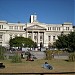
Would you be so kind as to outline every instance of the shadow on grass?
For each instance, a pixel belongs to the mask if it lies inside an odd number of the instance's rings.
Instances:
[[[64,60],[68,62],[70,61],[68,60]]]
[[[64,61],[71,62],[75,62],[75,61],[70,60],[66,60]]]

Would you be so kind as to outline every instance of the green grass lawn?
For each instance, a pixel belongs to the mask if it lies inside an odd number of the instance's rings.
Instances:
[[[22,61],[22,63],[13,63],[9,60],[0,60],[0,62],[4,62],[3,63],[6,67],[4,69],[0,69],[0,73],[33,73],[46,72],[44,73],[48,72],[46,73],[51,72],[75,72],[75,62],[68,62],[64,60],[57,59],[56,61],[56,59],[50,60],[42,60],[44,59],[40,60],[28,61],[27,62],[24,58]],[[42,63],[43,65],[45,61],[46,61],[54,67],[54,69],[52,70],[48,70],[41,67],[42,65]]]

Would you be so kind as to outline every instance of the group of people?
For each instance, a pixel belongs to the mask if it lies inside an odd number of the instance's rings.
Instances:
[[[43,68],[51,70],[53,69],[52,65],[48,64],[48,62],[46,62],[42,65],[42,69]],[[26,61],[34,61],[34,59],[32,57],[30,52],[28,52]],[[23,58],[23,54],[21,54],[21,58]]]
[[[25,61],[34,61],[32,57],[30,51],[27,57],[27,60]]]

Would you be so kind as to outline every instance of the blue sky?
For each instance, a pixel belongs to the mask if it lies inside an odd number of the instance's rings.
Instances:
[[[41,22],[49,24],[61,24],[65,22],[72,22],[73,24],[74,25],[75,25],[75,21],[74,20],[75,16],[74,14],[75,10],[74,6],[75,8],[74,2],[75,4],[75,0],[0,0],[0,20],[5,20],[9,22],[17,22],[19,21],[23,23],[29,22],[30,15],[36,13],[38,17],[38,21]]]

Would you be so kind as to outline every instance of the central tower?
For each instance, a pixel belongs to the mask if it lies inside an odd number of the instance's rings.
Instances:
[[[33,15],[31,15],[30,18],[30,23],[37,22],[37,15],[35,14]]]

